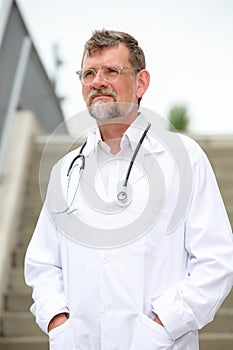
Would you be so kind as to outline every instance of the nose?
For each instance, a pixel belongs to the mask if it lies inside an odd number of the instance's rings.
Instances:
[[[91,87],[98,88],[103,86],[107,86],[107,82],[103,79],[102,72],[100,69],[96,72],[96,75],[91,85],[93,86]]]

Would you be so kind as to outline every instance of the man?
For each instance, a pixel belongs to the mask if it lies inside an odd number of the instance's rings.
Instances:
[[[78,73],[82,84],[82,93],[90,115],[96,119],[97,127],[89,133],[87,141],[82,148],[66,155],[53,169],[44,206],[26,255],[25,264],[26,283],[33,288],[34,303],[31,309],[40,327],[50,336],[50,349],[121,350],[163,350],[198,350],[198,330],[212,320],[217,310],[231,289],[233,278],[233,247],[231,230],[219,191],[211,168],[205,155],[198,145],[188,137],[168,132],[153,132],[145,116],[138,112],[140,101],[149,85],[149,73],[146,69],[144,55],[136,40],[126,33],[103,30],[95,32],[85,45],[81,69]]]

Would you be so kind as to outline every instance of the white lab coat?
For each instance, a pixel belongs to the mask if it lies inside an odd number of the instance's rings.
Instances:
[[[198,330],[214,319],[215,313],[231,289],[233,278],[233,247],[231,230],[221,197],[211,168],[206,156],[197,144],[188,137],[179,136],[188,154],[193,180],[183,178],[183,186],[190,185],[190,195],[182,219],[168,235],[167,224],[171,217],[181,189],[177,189],[180,175],[165,145],[148,133],[144,146],[150,149],[151,156],[156,159],[164,175],[165,193],[163,210],[155,224],[144,236],[132,243],[116,247],[101,249],[83,246],[67,233],[65,214],[51,215],[57,208],[57,197],[61,191],[66,192],[67,185],[66,172],[74,156],[78,154],[78,150],[70,153],[54,167],[50,181],[46,202],[43,208],[25,258],[25,276],[27,284],[33,287],[34,304],[31,309],[40,327],[46,332],[48,324],[53,316],[61,312],[68,312],[71,316],[64,324],[54,329],[49,333],[51,350],[142,350],[198,350]],[[130,176],[133,181],[134,199],[130,205],[122,210],[119,217],[97,212],[89,206],[79,192],[75,203],[79,219],[101,229],[125,226],[128,219],[132,222],[146,201],[145,176],[139,176],[135,166]],[[98,192],[104,191],[103,184],[108,176],[109,193],[114,185],[111,180],[116,173],[124,178],[125,172],[121,171],[123,164],[123,160],[118,160],[115,168],[105,171],[101,179],[97,179]],[[90,135],[83,151],[86,155],[98,145],[95,129]],[[159,325],[152,320],[153,312],[159,315],[164,327]],[[128,128],[129,137],[138,141],[138,135]],[[181,162],[178,167],[185,170],[187,164]],[[75,193],[75,185],[71,183],[69,191]],[[72,176],[78,178],[78,166]],[[63,234],[59,231],[64,223]],[[85,180],[85,169],[83,175]]]

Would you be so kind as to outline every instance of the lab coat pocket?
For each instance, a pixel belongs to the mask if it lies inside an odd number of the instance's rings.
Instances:
[[[136,321],[133,338],[130,348],[130,350],[139,350],[143,349],[150,350],[172,350],[174,343],[167,332],[164,327],[158,324],[145,315],[144,314],[136,319]]]
[[[151,238],[143,240],[139,240],[129,245],[129,253],[137,255],[143,255],[147,257],[147,258],[151,257],[152,258],[159,259],[163,260],[167,258],[168,254],[168,246],[167,242],[168,238],[167,237],[159,236],[156,240],[152,240]]]
[[[50,350],[65,350],[63,349],[75,350],[74,336],[72,326],[71,319],[69,318],[66,322],[59,326],[53,329],[49,332],[50,346]]]

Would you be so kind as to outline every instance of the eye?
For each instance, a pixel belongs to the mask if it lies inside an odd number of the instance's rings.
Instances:
[[[104,67],[103,72],[106,77],[114,77],[118,76],[119,73],[119,69],[117,67],[111,66],[113,67]]]
[[[85,69],[87,70],[83,70],[83,74],[82,76],[84,80],[93,78],[95,75],[95,71],[92,69]]]

